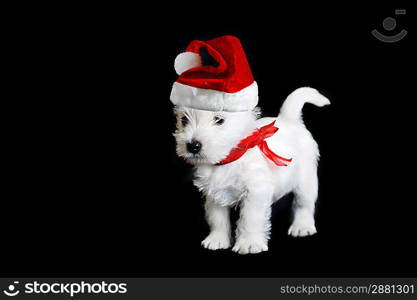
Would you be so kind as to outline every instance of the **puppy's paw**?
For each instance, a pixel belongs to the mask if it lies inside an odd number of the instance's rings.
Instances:
[[[230,237],[227,233],[217,232],[211,232],[201,243],[203,247],[211,250],[226,249],[230,247],[231,245]]]
[[[315,225],[310,223],[296,222],[294,222],[290,227],[288,231],[288,235],[290,235],[294,237],[303,237],[313,235],[318,232],[317,231]]]
[[[233,248],[231,250],[240,254],[254,254],[269,250],[267,245],[262,237],[253,236],[249,236],[247,237],[239,237],[236,242]]]

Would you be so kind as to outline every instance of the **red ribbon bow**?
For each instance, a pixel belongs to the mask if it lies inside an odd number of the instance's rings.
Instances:
[[[256,130],[250,135],[239,142],[239,143],[236,147],[232,149],[228,156],[216,165],[223,165],[234,161],[238,159],[244,155],[246,151],[256,146],[258,146],[264,155],[272,161],[278,166],[287,166],[293,159],[287,159],[276,154],[271,150],[269,148],[265,139],[270,137],[278,131],[278,127],[274,127],[275,121],[267,125],[262,127]]]

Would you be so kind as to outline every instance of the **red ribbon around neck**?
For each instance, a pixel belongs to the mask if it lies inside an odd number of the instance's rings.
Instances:
[[[250,135],[239,142],[239,143],[236,147],[232,149],[228,156],[216,165],[222,165],[230,163],[238,159],[244,155],[246,151],[256,146],[258,146],[264,155],[278,166],[287,166],[293,159],[288,159],[280,156],[276,154],[271,150],[269,148],[265,139],[270,137],[278,131],[278,127],[274,127],[275,121],[267,125],[262,127],[256,130]]]

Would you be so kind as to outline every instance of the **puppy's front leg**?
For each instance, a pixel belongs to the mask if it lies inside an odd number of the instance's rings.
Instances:
[[[206,218],[210,228],[210,234],[202,241],[202,245],[206,248],[211,250],[224,249],[231,247],[231,231],[229,211],[229,207],[216,204],[210,197],[207,197],[205,205],[206,214]]]
[[[240,217],[238,221],[236,232],[236,242],[232,250],[240,254],[257,253],[268,250],[267,241],[268,243],[270,228],[270,218],[273,190],[271,187],[262,186],[249,190],[247,197],[241,205],[240,212]]]

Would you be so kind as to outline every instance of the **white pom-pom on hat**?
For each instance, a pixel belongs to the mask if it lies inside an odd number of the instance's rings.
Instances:
[[[178,55],[175,60],[174,65],[175,70],[178,75],[180,75],[184,72],[192,68],[197,67],[202,65],[201,58],[197,53],[189,52],[183,52]]]

